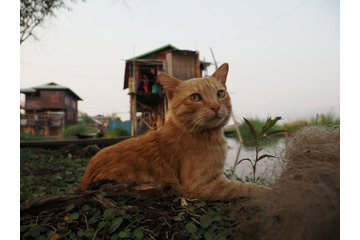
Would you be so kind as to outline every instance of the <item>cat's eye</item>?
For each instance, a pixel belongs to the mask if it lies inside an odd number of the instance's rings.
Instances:
[[[217,97],[220,98],[224,98],[225,96],[225,91],[223,90],[219,90],[217,93]]]
[[[193,95],[189,96],[189,99],[194,102],[197,102],[203,99],[201,97],[199,94],[191,94]]]

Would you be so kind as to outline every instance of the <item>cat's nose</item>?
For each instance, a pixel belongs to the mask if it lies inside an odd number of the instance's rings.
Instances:
[[[211,106],[210,109],[212,110],[217,114],[220,108],[220,106],[218,105],[213,105],[215,106]]]

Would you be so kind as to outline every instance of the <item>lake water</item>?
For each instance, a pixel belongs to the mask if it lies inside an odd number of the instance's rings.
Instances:
[[[281,159],[273,158],[264,158],[257,163],[256,177],[265,178],[269,183],[277,177],[281,170]],[[234,163],[235,163],[238,150],[240,144],[237,138],[226,138],[228,145],[228,152],[225,166],[225,170],[229,170],[234,168]],[[259,157],[264,154],[268,154],[280,157],[283,155],[285,148],[285,139],[281,138],[273,141],[273,143],[263,147],[263,150],[259,153]],[[249,161],[244,161],[235,167],[235,173],[240,179],[245,180],[245,176],[252,177],[252,169],[251,165]],[[255,159],[255,148],[246,146],[243,145],[241,149],[240,154],[238,159],[248,158],[252,160]]]

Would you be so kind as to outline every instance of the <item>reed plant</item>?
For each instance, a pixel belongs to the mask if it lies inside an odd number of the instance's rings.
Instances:
[[[257,165],[262,159],[267,158],[276,158],[276,156],[268,154],[264,154],[260,155],[260,152],[264,149],[261,146],[261,144],[272,136],[278,134],[282,134],[286,131],[282,129],[273,129],[277,122],[282,118],[279,116],[274,119],[268,117],[265,123],[261,127],[257,126],[252,122],[251,122],[245,118],[244,119],[246,125],[251,137],[251,141],[250,143],[254,145],[255,149],[255,155],[254,159],[246,158],[241,159],[236,161],[235,166],[239,165],[242,162],[247,161],[251,164],[252,170],[253,182],[256,182],[256,173]]]

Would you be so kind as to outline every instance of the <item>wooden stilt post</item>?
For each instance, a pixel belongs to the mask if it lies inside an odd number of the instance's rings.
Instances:
[[[135,93],[130,93],[130,107],[131,123],[131,136],[135,136],[136,134],[136,103],[136,97]]]
[[[135,136],[137,133],[137,128],[136,109],[136,87],[135,89],[136,83],[135,85],[136,79],[136,70],[135,59],[133,59],[133,76],[132,87],[133,91],[131,92],[130,93],[130,106],[131,124],[131,136]]]

